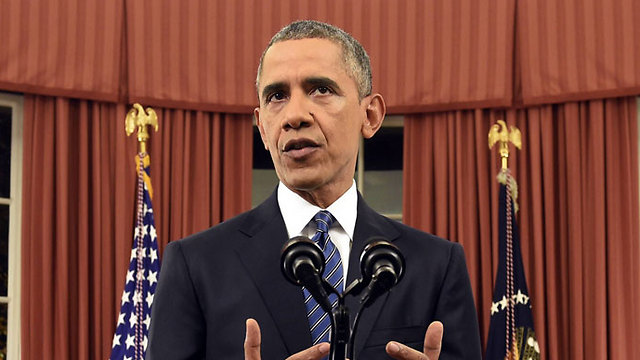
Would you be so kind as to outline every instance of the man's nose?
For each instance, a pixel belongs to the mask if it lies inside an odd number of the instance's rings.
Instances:
[[[296,129],[308,126],[313,122],[313,118],[311,109],[311,105],[309,101],[303,94],[293,93],[287,103],[282,125],[283,129]]]

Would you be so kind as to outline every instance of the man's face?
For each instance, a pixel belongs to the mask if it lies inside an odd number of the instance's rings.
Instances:
[[[299,193],[333,194],[336,198],[350,187],[354,174],[360,134],[370,138],[376,131],[370,132],[367,111],[370,98],[359,101],[356,83],[347,72],[340,47],[327,39],[286,40],[275,44],[265,53],[258,91],[260,106],[254,112],[265,148],[269,150],[279,178],[287,187]]]

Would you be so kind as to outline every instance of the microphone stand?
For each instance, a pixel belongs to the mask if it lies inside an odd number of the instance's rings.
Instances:
[[[330,318],[331,324],[330,349],[329,360],[345,360],[348,352],[351,360],[355,360],[353,354],[353,343],[357,327],[357,318],[352,329],[350,326],[349,310],[345,303],[345,298],[347,295],[358,296],[364,287],[362,280],[358,279],[351,283],[342,294],[335,289],[325,280],[324,285],[327,290],[334,293],[338,296],[338,302],[335,308],[333,308]],[[364,308],[363,306],[358,312],[358,318]]]
[[[340,294],[338,294],[338,305],[332,310],[331,321],[330,352],[329,360],[346,360],[347,345],[349,342],[351,331],[349,324],[349,312],[344,303],[344,297]]]
[[[377,296],[371,299],[367,293],[360,301],[360,307],[354,319],[353,327],[350,327],[349,309],[345,306],[345,297],[348,295],[355,296],[359,296],[368,285],[361,279],[354,280],[345,290],[342,294],[335,289],[323,278],[323,283],[325,290],[335,293],[338,297],[338,302],[335,308],[333,308],[330,318],[331,324],[330,349],[329,360],[345,360],[349,356],[350,360],[355,360],[354,346],[356,333],[360,318],[364,310],[370,306],[375,300]]]

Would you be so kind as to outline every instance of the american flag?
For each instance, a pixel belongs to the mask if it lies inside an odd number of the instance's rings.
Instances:
[[[160,269],[160,261],[158,255],[157,237],[151,201],[153,192],[149,175],[149,167],[150,159],[147,153],[138,154],[136,160],[138,169],[137,202],[137,218],[129,266],[124,289],[121,299],[121,307],[112,344],[110,360],[144,360],[148,339],[148,334],[151,318],[151,308]]]
[[[485,360],[537,360],[541,359],[541,353],[534,329],[530,298],[527,287],[520,247],[519,232],[515,216],[517,191],[517,184],[508,169],[504,169],[497,178],[500,183],[499,206],[499,261],[491,311],[491,318]]]

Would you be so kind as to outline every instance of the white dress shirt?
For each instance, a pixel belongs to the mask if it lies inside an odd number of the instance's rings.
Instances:
[[[283,217],[289,238],[301,235],[311,238],[316,231],[316,225],[313,219],[317,212],[321,210],[328,210],[333,216],[336,219],[329,230],[329,235],[339,252],[342,262],[344,274],[344,278],[343,287],[346,282],[346,276],[348,272],[349,257],[357,215],[357,203],[358,199],[356,187],[354,179],[351,187],[348,190],[326,209],[321,208],[308,202],[297,194],[289,189],[281,182],[278,187],[277,194],[278,202],[282,216]]]

